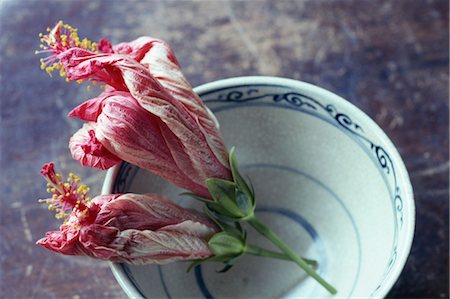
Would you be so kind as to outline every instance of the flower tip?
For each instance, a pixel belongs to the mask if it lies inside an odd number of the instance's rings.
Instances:
[[[35,244],[41,246],[45,248],[49,248],[49,241],[50,241],[47,236],[48,236],[48,232],[45,236],[36,241]]]
[[[38,245],[41,245],[45,243],[46,239],[45,237],[42,238],[36,241],[37,246]]]
[[[45,163],[42,167],[40,173],[45,176],[46,176],[50,173],[53,173],[54,171],[54,162],[48,162],[50,163]]]

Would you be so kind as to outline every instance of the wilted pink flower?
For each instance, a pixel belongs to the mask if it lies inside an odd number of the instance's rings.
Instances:
[[[102,168],[111,166],[117,161],[109,157],[116,157],[146,169],[181,187],[185,188],[205,197],[209,197],[205,182],[207,178],[231,179],[231,175],[229,167],[227,150],[221,137],[216,120],[186,80],[172,51],[165,42],[145,36],[129,43],[124,43],[113,46],[106,40],[102,40],[98,48],[104,52],[93,51],[91,42],[87,48],[74,42],[66,42],[73,34],[63,33],[72,28],[60,23],[42,39],[50,46],[51,57],[43,61],[45,67],[49,61],[54,64],[45,68],[50,72],[56,68],[70,80],[87,80],[100,81],[107,84],[106,90],[97,97],[87,101],[74,109],[69,115],[91,122],[90,128],[83,128],[74,136],[70,146],[73,157],[85,165]],[[95,153],[89,150],[100,142],[105,148]],[[69,47],[63,45],[75,44]],[[89,146],[91,140],[94,146]]]
[[[160,264],[182,260],[204,259],[212,255],[208,245],[209,238],[218,231],[217,227],[203,215],[194,211],[182,208],[169,200],[157,195],[152,194],[140,195],[136,194],[106,195],[98,196],[92,199],[87,198],[88,187],[79,184],[80,179],[71,173],[66,184],[61,180],[61,176],[55,172],[53,162],[43,166],[42,173],[49,183],[49,192],[55,193],[52,198],[40,201],[48,203],[51,210],[56,210],[58,218],[67,218],[58,231],[49,232],[36,243],[52,251],[68,255],[84,255],[115,262],[125,262],[133,264],[159,263]]]

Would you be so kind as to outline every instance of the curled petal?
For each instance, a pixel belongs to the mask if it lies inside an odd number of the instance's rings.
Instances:
[[[66,255],[85,255],[82,247],[80,247],[78,241],[79,231],[70,227],[66,226],[61,226],[61,231],[51,231],[46,233],[45,237],[38,240],[36,244],[40,245],[52,251]]]
[[[83,127],[72,136],[69,142],[69,147],[73,158],[79,161],[82,165],[101,169],[105,170],[121,162],[121,159],[106,149],[98,140],[95,135],[95,123],[85,123]]]
[[[150,263],[163,264],[176,261],[187,260],[203,259],[212,255],[206,240],[198,237],[186,234],[174,232],[143,230],[130,229],[119,232],[115,235],[116,231],[110,228],[106,229],[98,225],[85,228],[81,234],[80,241],[87,250],[94,253],[97,258],[105,259],[116,262],[124,262],[136,265],[146,264]],[[112,241],[105,244],[105,241]]]
[[[194,92],[192,87],[186,79],[176,58],[171,48],[166,42],[149,37],[142,37],[131,43],[134,48],[148,50],[139,62],[147,67],[152,76],[156,78],[161,85],[179,102],[186,108],[189,113],[195,117],[203,133],[212,152],[220,163],[228,168],[228,159],[226,147],[223,142],[218,126],[218,123],[215,117],[204,104],[198,95]]]
[[[146,37],[141,37],[133,41],[121,43],[114,46],[113,47],[115,53],[120,54],[126,55],[131,58],[138,62],[140,62],[152,47],[153,47],[154,43],[163,42],[154,38]],[[173,58],[176,60],[175,55]]]
[[[109,90],[102,93],[97,97],[88,100],[79,105],[69,112],[68,117],[76,117],[83,121],[92,122],[96,122],[98,117],[102,111],[104,101],[111,96],[115,94],[119,94],[122,93],[113,90]]]
[[[129,97],[135,100],[141,108],[128,108],[111,97],[102,102],[102,110],[97,119],[100,128],[96,132],[96,137],[108,150],[122,159],[151,171],[179,186],[195,192],[202,196],[209,197],[206,186],[206,179],[211,178],[231,179],[231,173],[228,165],[227,150],[220,135],[215,119],[194,92],[183,76],[173,53],[166,44],[157,40],[142,39],[130,46],[132,56],[139,60],[143,53],[145,54],[140,63],[129,56],[121,54],[103,54],[77,57],[64,65],[69,79],[90,79],[103,81],[119,92],[129,93]],[[86,119],[94,119],[97,114],[99,104],[95,102],[93,112],[87,113]],[[64,53],[68,57],[75,53],[72,48]],[[125,44],[121,49],[113,49],[116,53],[126,48]],[[128,109],[135,113],[123,113]],[[149,137],[152,142],[141,137]],[[147,114],[137,110],[146,110]],[[144,117],[149,119],[143,122]]]
[[[180,169],[188,169],[190,173],[197,175],[196,182],[205,185],[205,180],[212,177],[226,179],[231,179],[231,174],[229,168],[223,160],[227,156],[225,146],[221,147],[220,152],[215,153],[209,142],[216,138],[222,139],[216,130],[217,135],[215,136],[207,132],[205,128],[202,126],[200,116],[189,112],[186,106],[169,94],[161,94],[159,85],[150,74],[139,65],[130,63],[125,65],[117,64],[123,74],[124,81],[133,97],[137,100],[142,107],[160,119],[166,126],[162,126],[163,134],[168,137],[166,141],[169,145],[172,155],[178,164],[185,163],[189,160],[190,167],[181,166]],[[223,157],[218,160],[218,155]],[[214,120],[212,123],[215,126]]]
[[[227,159],[227,152],[214,119],[198,97],[193,93],[192,89],[182,75],[177,64],[173,63],[166,65],[169,73],[177,74],[174,79],[162,80],[162,74],[159,78],[161,82],[154,77],[145,66],[126,56],[113,54],[108,56],[99,55],[77,59],[78,65],[72,67],[66,72],[72,80],[91,78],[103,81],[119,90],[128,90],[142,107],[165,123],[177,138],[182,142],[185,152],[189,153],[194,172],[199,174],[202,179],[201,184],[209,177],[216,177],[227,179],[231,177]],[[152,68],[152,72],[162,68],[161,63]],[[112,75],[101,80],[105,72]],[[171,61],[170,54],[164,54],[167,60]],[[191,155],[199,152],[199,155]]]
[[[58,55],[59,61],[65,70],[67,78],[70,80],[82,80],[87,79],[104,82],[118,91],[128,90],[124,84],[120,71],[110,66],[111,61],[119,61],[123,58],[119,55],[112,55],[107,53],[101,54],[96,54],[86,50],[78,48],[72,48]]]
[[[111,42],[107,39],[102,38],[99,42],[98,47],[99,50],[104,53],[114,53],[114,51]]]
[[[166,226],[159,231],[176,232],[183,233],[204,238],[210,238],[213,234],[217,232],[217,228],[211,226],[211,223],[207,224],[191,220],[187,220],[178,224],[170,225]]]
[[[146,194],[142,195],[132,194],[123,194],[105,204],[101,210],[97,217],[96,223],[115,227],[121,230],[131,229],[148,230],[168,229],[169,226],[178,225],[184,222],[184,226],[177,228],[174,227],[173,230],[199,236],[208,237],[217,231],[217,227],[204,215],[193,210],[186,209],[179,206],[167,198],[153,194]]]
[[[203,259],[212,255],[208,245],[208,240],[220,229],[204,215],[191,210],[182,208],[169,200],[158,195],[152,194],[141,195],[135,194],[124,194],[122,195],[104,195],[96,197],[90,202],[90,208],[94,207],[98,209],[92,222],[83,221],[79,214],[73,212],[59,231],[47,233],[45,237],[36,243],[50,250],[67,255],[85,255],[105,260],[135,264],[161,263],[183,260]]]
[[[89,256],[100,259],[113,261],[120,253],[118,248],[114,248],[111,244],[115,243],[118,236],[120,232],[117,228],[111,227],[94,224],[85,227],[81,227],[80,232],[78,243],[84,250]]]
[[[202,195],[209,194],[204,183],[205,178],[193,170],[194,166],[191,162],[191,158],[182,144],[159,118],[142,108],[136,100],[130,94],[116,94],[105,101],[101,115],[97,118],[96,136],[101,143],[110,151],[122,159],[152,172],[177,185]],[[174,144],[178,148],[173,148]]]
[[[53,184],[57,182],[58,181],[57,176],[57,174],[54,167],[54,163],[52,162],[50,162],[43,165],[41,170],[40,173],[45,177],[48,182]]]

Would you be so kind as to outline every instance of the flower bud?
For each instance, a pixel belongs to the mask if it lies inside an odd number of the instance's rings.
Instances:
[[[238,235],[233,234],[226,232],[221,232],[214,235],[208,242],[209,247],[213,254],[217,257],[233,258],[241,255],[245,252],[246,244],[245,240]]]

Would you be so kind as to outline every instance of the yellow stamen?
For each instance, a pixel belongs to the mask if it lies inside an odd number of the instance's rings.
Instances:
[[[68,76],[64,68],[58,60],[57,55],[72,48],[77,47],[96,53],[99,51],[97,43],[91,41],[85,38],[81,41],[80,40],[77,29],[69,25],[59,21],[52,31],[51,27],[47,29],[48,34],[44,34],[40,33],[39,36],[41,43],[40,48],[53,54],[50,58],[55,58],[49,60],[52,65],[47,64],[45,61],[41,60],[41,69],[45,70],[50,75],[55,70],[59,70],[60,76],[64,77]],[[37,54],[42,52],[36,51]],[[83,81],[78,81],[76,82],[80,83]],[[53,63],[56,60],[56,63]]]

